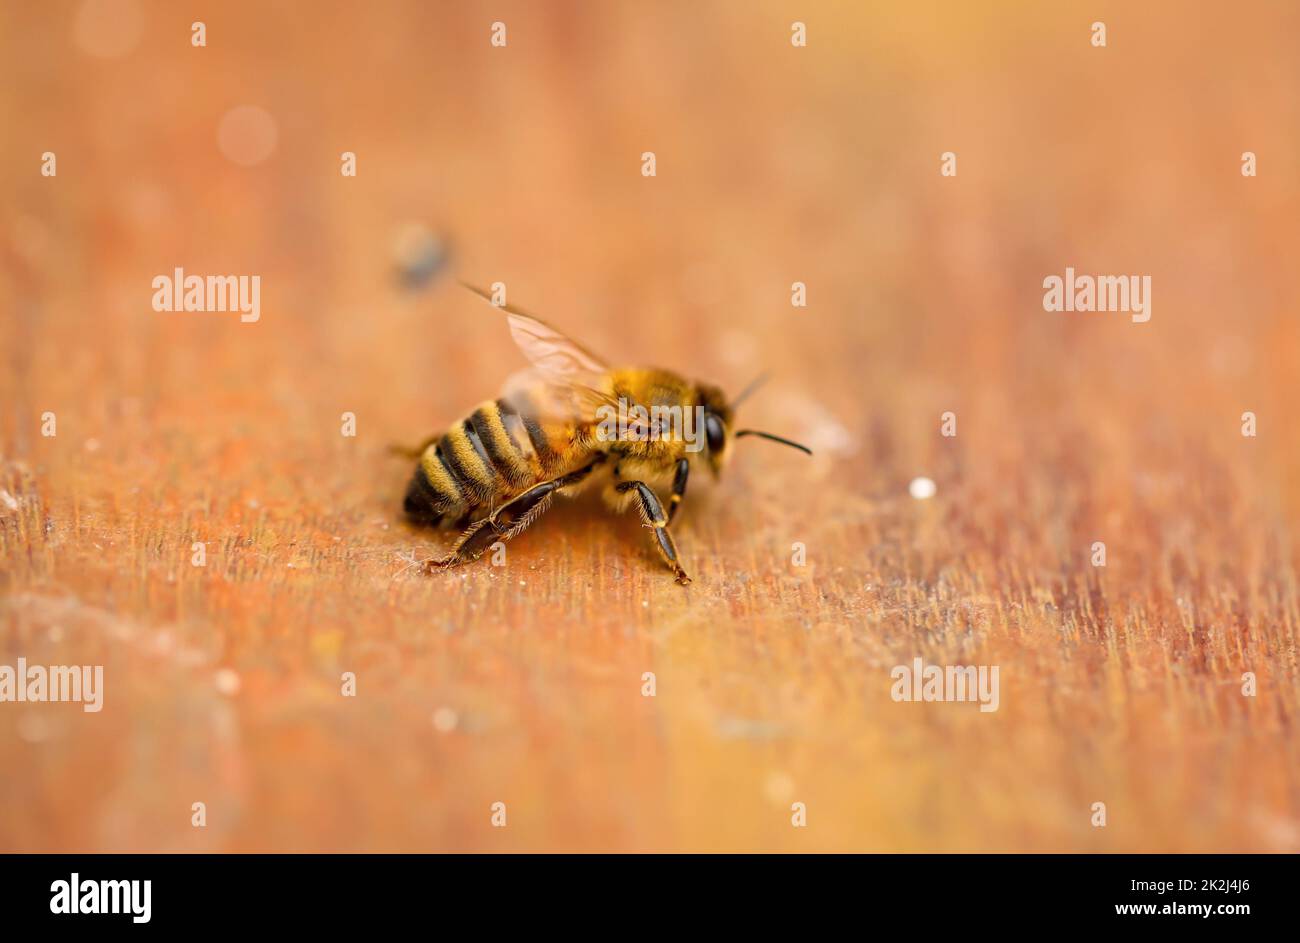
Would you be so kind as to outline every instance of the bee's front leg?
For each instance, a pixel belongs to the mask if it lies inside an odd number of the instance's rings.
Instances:
[[[626,493],[635,489],[641,515],[646,524],[652,528],[655,539],[655,547],[665,562],[673,571],[677,582],[684,585],[692,581],[678,561],[678,555],[674,540],[668,529],[668,521],[661,504],[654,492],[646,483],[639,481],[626,481],[615,486],[617,493]]]
[[[690,468],[689,462],[685,457],[677,462],[667,517],[670,524],[685,494]]]

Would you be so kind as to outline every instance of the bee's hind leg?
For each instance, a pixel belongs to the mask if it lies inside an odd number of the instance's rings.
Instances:
[[[668,519],[656,494],[648,485],[640,481],[626,481],[614,486],[617,493],[626,493],[635,489],[641,516],[646,525],[652,529],[656,549],[666,564],[673,570],[676,581],[683,585],[690,583],[691,579],[686,573],[678,560],[678,554],[674,539],[668,529]]]
[[[536,485],[504,504],[488,515],[470,525],[461,535],[446,556],[426,561],[423,568],[426,573],[467,563],[477,559],[498,541],[505,542],[523,532],[549,508],[557,491],[580,482],[603,460],[603,456],[582,469]]]
[[[390,443],[387,448],[388,453],[395,456],[413,460],[421,457],[428,447],[436,442],[441,438],[441,434],[434,434],[415,446],[409,446],[398,443]]]
[[[502,533],[493,525],[490,517],[485,517],[467,526],[446,556],[425,561],[423,571],[427,574],[439,569],[446,569],[473,561],[490,549],[498,540],[503,541],[508,540],[514,533]],[[544,511],[545,507],[540,505],[538,512]]]

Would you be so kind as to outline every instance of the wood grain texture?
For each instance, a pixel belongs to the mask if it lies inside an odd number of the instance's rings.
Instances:
[[[145,2],[131,51],[101,60],[78,46],[79,4],[6,4],[0,14],[0,351],[0,663],[104,664],[106,706],[0,704],[0,850],[1084,850],[1300,850],[1296,526],[1300,518],[1296,121],[1298,11],[1237,2],[1195,19],[1175,4],[1103,5],[1082,15],[1041,5],[801,4],[399,4],[226,4],[208,14],[209,47],[189,46],[190,11]],[[746,439],[721,482],[695,476],[676,533],[693,585],[674,586],[632,514],[613,519],[596,501],[563,502],[509,548],[508,561],[423,578],[411,566],[449,541],[404,525],[398,512],[410,465],[384,453],[457,420],[522,364],[499,319],[446,279],[416,290],[394,277],[395,235],[411,223],[451,237],[459,276],[507,283],[511,297],[617,361],[668,365],[737,390],[765,366],[777,376],[746,408],[746,422],[810,441],[816,458]],[[1152,319],[1043,311],[1042,279],[1067,267],[1153,277]],[[262,276],[262,320],[152,310],[150,280],[175,269]],[[930,663],[999,665],[1001,708],[892,702],[890,669],[920,656]],[[273,155],[250,168],[229,162],[216,141],[222,115],[242,103],[265,108],[278,128]],[[1091,20],[1108,21],[1110,47],[1088,46]],[[938,483],[928,502],[907,494],[919,474]],[[509,47],[488,46],[491,20],[509,24]],[[809,47],[790,47],[793,19],[809,23]],[[1240,176],[1242,151],[1259,153],[1259,177]],[[791,282],[808,283],[808,308],[790,307]],[[940,177],[939,154],[957,152],[958,177]],[[338,173],[343,150],[359,155],[355,179]],[[808,827],[791,828],[791,802],[807,803]],[[505,801],[509,826],[491,828],[489,807]],[[45,150],[57,152],[58,177],[39,176]],[[1107,543],[1107,567],[1090,565],[1092,542]],[[1258,437],[1240,435],[1244,411],[1258,415]],[[939,435],[942,412],[957,414],[957,436]],[[339,696],[345,671],[357,673],[357,697]],[[640,175],[645,150],[657,152],[658,176]],[[1258,697],[1240,696],[1245,671],[1258,675]],[[1096,801],[1107,803],[1107,827],[1089,825]],[[340,435],[342,413],[357,415],[356,438]],[[208,806],[207,828],[189,825],[197,801]]]

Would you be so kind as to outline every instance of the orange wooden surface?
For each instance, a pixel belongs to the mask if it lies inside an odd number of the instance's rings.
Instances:
[[[1300,850],[1295,527],[1300,517],[1297,182],[1300,10],[1238,2],[1193,17],[1181,4],[710,4],[223,4],[202,14],[157,2],[98,21],[78,3],[3,5],[0,22],[0,663],[103,664],[105,708],[0,703],[0,850]],[[492,311],[445,279],[415,291],[395,279],[394,241],[412,224],[450,237],[461,277],[507,283],[511,296],[615,361],[669,365],[736,391],[763,367],[776,377],[745,409],[746,422],[810,442],[816,458],[747,439],[716,487],[694,478],[677,536],[694,585],[674,586],[633,517],[612,518],[594,501],[562,505],[509,547],[508,561],[423,578],[410,567],[448,540],[407,527],[398,512],[410,465],[383,452],[455,421],[523,363]],[[1042,278],[1065,270],[1153,276],[1152,320],[1042,310]],[[151,280],[180,266],[193,273],[261,275],[261,319],[153,311]],[[929,663],[999,665],[1001,706],[894,703],[889,670],[919,655]],[[217,138],[222,116],[241,104],[263,108],[275,124],[274,150],[252,167],[231,162]],[[190,46],[190,21],[206,15],[208,47]],[[935,479],[934,499],[911,499],[909,480]],[[1088,45],[1091,21],[1108,22],[1108,48]],[[808,47],[790,46],[791,21],[808,23]],[[489,45],[492,20],[508,24],[508,46]],[[789,305],[793,281],[808,284],[808,307]],[[942,152],[957,153],[957,177],[939,175]],[[341,152],[357,153],[357,177],[340,175]],[[1259,176],[1240,175],[1245,150],[1258,153]],[[507,803],[507,827],[491,827],[491,803]],[[806,803],[808,827],[791,827],[791,803]],[[1089,564],[1093,541],[1107,543],[1108,566]],[[1257,673],[1258,697],[1240,696],[1244,671]],[[1242,412],[1258,415],[1259,435],[1241,436]],[[40,176],[44,151],[57,153],[57,177]],[[656,152],[657,177],[641,176],[642,152]],[[957,436],[939,435],[943,412],[957,414]],[[1107,827],[1089,825],[1096,801],[1107,803]],[[357,436],[340,435],[342,413],[357,415]]]

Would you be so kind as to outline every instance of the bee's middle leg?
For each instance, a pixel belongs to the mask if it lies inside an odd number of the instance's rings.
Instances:
[[[639,481],[626,481],[616,485],[615,490],[619,493],[625,493],[635,489],[641,515],[647,526],[652,528],[656,548],[664,562],[673,570],[676,581],[684,585],[692,581],[678,561],[678,554],[674,539],[668,529],[668,519],[656,494],[646,483]]]

